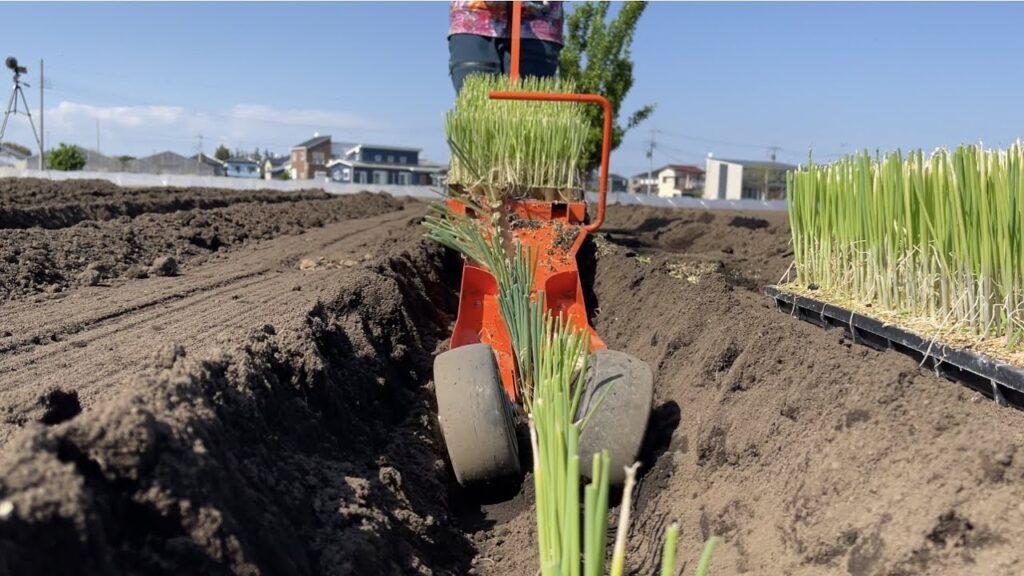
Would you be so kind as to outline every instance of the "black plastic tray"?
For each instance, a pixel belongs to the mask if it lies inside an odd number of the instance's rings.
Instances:
[[[934,370],[936,374],[965,384],[991,398],[1001,405],[1011,405],[1024,410],[1024,369],[1005,363],[982,354],[932,341],[895,326],[885,324],[875,319],[814,299],[790,293],[776,286],[768,286],[765,290],[766,294],[774,299],[779,310],[813,324],[828,328],[841,328],[852,341],[881,350],[891,349],[910,355],[922,365]]]

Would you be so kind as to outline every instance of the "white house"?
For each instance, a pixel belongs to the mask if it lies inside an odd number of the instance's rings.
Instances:
[[[658,168],[651,172],[649,179],[647,171],[633,176],[630,182],[630,193],[639,194],[656,194],[660,197],[671,197],[700,195],[701,190],[704,185],[704,171],[697,166],[672,164]]]
[[[0,145],[0,166],[8,167],[25,168],[29,156],[15,149],[4,144]],[[38,167],[38,161],[36,166],[35,164],[32,168]]]
[[[786,188],[786,173],[795,170],[796,166],[783,163],[768,161],[718,159],[710,157],[706,159],[705,181],[703,197],[707,199],[727,199],[731,200],[746,199],[771,200],[785,198]]]

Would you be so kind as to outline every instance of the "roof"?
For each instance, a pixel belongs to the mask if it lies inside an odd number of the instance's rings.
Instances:
[[[673,170],[677,172],[681,172],[695,174],[703,174],[705,171],[701,168],[697,166],[693,165],[669,164],[659,169],[658,172],[665,171],[663,170],[669,169]]]
[[[218,166],[223,166],[223,162],[216,158],[205,154],[198,154],[190,157],[189,156],[189,160],[197,160],[201,162],[209,165]]]
[[[4,153],[10,156],[20,159],[24,159],[29,158],[30,154],[25,154],[8,146],[5,144],[0,145],[0,153]]]
[[[796,170],[798,166],[779,162],[756,160],[743,160],[716,158],[708,158],[711,160],[731,164],[735,164],[747,167],[752,167],[773,168],[781,170]]]
[[[702,169],[693,165],[669,164],[657,168],[649,172],[652,176],[660,173],[666,170],[671,169],[676,172],[691,173],[689,174],[701,175],[706,172]],[[648,175],[646,171],[630,177],[633,179],[646,179]]]
[[[354,147],[359,148],[370,148],[377,149],[398,151],[413,152],[419,152],[423,149],[419,148],[407,147],[386,145],[368,144],[359,144]]]
[[[225,161],[226,163],[245,164],[253,164],[255,165],[260,162],[246,158],[230,158]]]
[[[163,159],[186,160],[185,157],[173,151],[167,150],[136,159],[140,161],[146,161],[154,159]],[[93,151],[86,151],[86,155]],[[103,155],[95,153],[98,157]]]
[[[325,142],[329,142],[331,138],[330,135],[325,135],[321,136],[316,136],[291,148],[308,148],[316,146],[321,144]]]
[[[287,156],[282,156],[278,157],[270,157],[264,160],[264,164],[269,163],[272,169],[282,168],[291,161],[291,158]]]

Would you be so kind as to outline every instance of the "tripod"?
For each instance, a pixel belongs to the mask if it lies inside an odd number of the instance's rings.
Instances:
[[[17,114],[22,113],[27,116],[37,144],[41,148],[41,140],[33,121],[30,109],[23,91],[22,86],[30,86],[26,83],[24,83],[20,80],[21,72],[15,69],[14,78],[14,83],[7,107],[5,111],[2,125],[0,125],[0,145],[2,145],[11,114]],[[24,112],[19,112],[18,107],[18,99],[19,95],[23,108]]]

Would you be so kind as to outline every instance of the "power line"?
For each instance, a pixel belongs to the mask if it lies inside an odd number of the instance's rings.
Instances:
[[[700,136],[688,135],[666,130],[660,130],[659,132],[668,136],[681,139],[720,145],[749,148],[758,148],[762,149],[773,148],[778,151],[794,152],[785,148],[768,144],[760,144],[748,142],[742,142],[714,139]]]

